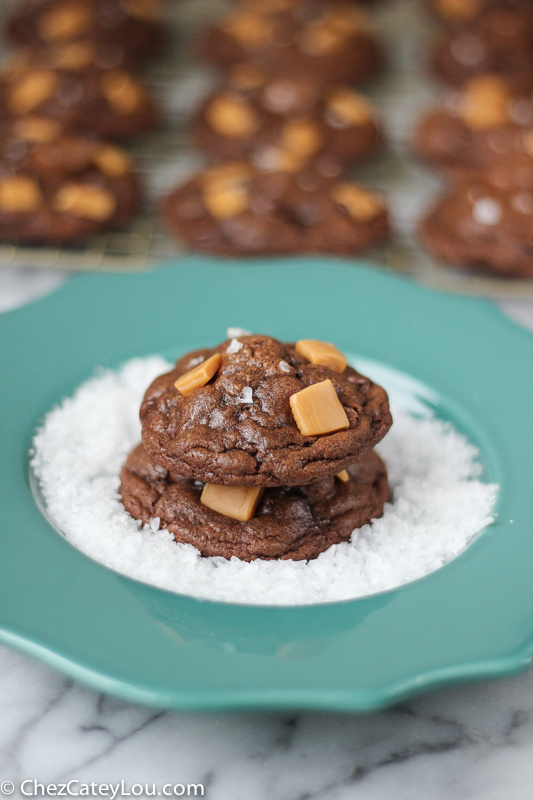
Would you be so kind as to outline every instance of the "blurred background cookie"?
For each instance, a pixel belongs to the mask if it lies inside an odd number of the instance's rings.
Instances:
[[[251,64],[242,64],[234,68],[225,84],[206,100],[192,123],[193,142],[214,161],[249,159],[257,166],[268,169],[287,169],[294,171],[313,165],[318,172],[329,177],[340,174],[346,166],[374,155],[382,143],[382,136],[375,109],[365,97],[346,86],[334,86],[323,89],[306,80],[288,77],[270,78]]]
[[[385,239],[389,231],[388,214],[382,201],[372,193],[354,184],[329,182],[311,173],[268,172],[257,170],[243,162],[232,162],[201,173],[179,187],[163,201],[162,211],[169,230],[193,248],[222,255],[317,253],[356,254]]]
[[[75,41],[92,41],[101,44],[113,44],[126,53],[142,58],[154,55],[165,42],[164,30],[157,20],[161,12],[163,3],[159,0],[30,0],[21,5],[7,25],[6,34],[12,43],[36,46],[48,46]]]
[[[124,69],[104,69],[98,66],[93,59],[93,49],[80,42],[49,51],[22,50],[15,55],[0,74],[0,119],[15,118],[31,113],[56,119],[65,126],[92,131],[106,138],[125,139],[153,128],[160,122],[160,115],[147,90],[139,80]]]
[[[118,227],[134,214],[139,204],[139,186],[131,159],[122,149],[92,136],[64,133],[58,121],[29,115],[1,128],[0,136],[0,235],[4,240],[18,242],[53,243],[78,242],[99,231]]]
[[[356,4],[339,0],[267,0],[242,0],[230,14],[208,32],[203,44],[203,55],[210,62],[225,69],[237,63],[249,61],[273,75],[307,79],[315,83],[348,83],[361,81],[375,74],[381,63],[381,55],[376,39],[369,30],[366,16]]]

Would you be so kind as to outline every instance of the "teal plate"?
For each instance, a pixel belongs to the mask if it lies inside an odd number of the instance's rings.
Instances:
[[[162,270],[136,275],[96,275],[76,278],[46,299],[0,317],[0,375],[1,427],[0,640],[30,654],[92,686],[128,700],[179,709],[312,708],[361,711],[386,706],[421,691],[452,682],[513,673],[526,667],[533,658],[533,336],[510,323],[487,302],[437,294],[398,278],[346,262],[307,259],[247,264],[192,258]],[[333,341],[342,349],[401,373],[409,386],[420,386],[420,402],[432,404],[437,414],[449,418],[478,445],[487,478],[500,484],[496,520],[460,556],[430,575],[392,591],[352,601],[303,607],[263,607],[202,601],[153,588],[121,576],[89,559],[56,533],[38,508],[28,481],[28,452],[33,430],[48,410],[102,365],[114,367],[133,356],[172,352],[195,344],[220,340],[229,324],[291,340],[309,337]]]

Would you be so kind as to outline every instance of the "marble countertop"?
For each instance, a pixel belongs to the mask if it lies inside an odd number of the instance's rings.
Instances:
[[[34,779],[44,785],[70,783],[70,793],[87,791],[93,796],[131,796],[146,784],[149,792],[186,788],[188,784],[203,784],[204,796],[212,800],[426,800],[531,800],[533,796],[533,671],[506,680],[482,682],[435,692],[383,712],[359,716],[317,713],[191,714],[159,711],[120,702],[86,688],[19,653],[0,647],[0,796],[23,797],[20,784],[28,796],[37,796]],[[1,269],[0,274],[0,310],[5,311],[55,288],[65,277],[56,273]],[[533,302],[508,301],[501,308],[520,323],[533,330]]]

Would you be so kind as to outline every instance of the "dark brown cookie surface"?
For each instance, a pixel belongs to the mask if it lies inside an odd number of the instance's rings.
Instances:
[[[13,43],[36,47],[49,46],[73,41],[96,42],[103,47],[112,45],[115,50],[140,58],[151,56],[158,52],[165,40],[163,29],[157,21],[162,4],[156,0],[29,0],[18,9],[7,26],[6,34]]]
[[[183,356],[172,371],[156,379],[146,392],[140,413],[144,446],[156,462],[178,475],[217,484],[256,486],[302,485],[321,477],[334,475],[372,449],[385,435],[392,423],[386,392],[350,367],[339,373],[325,367],[312,364],[296,352],[293,345],[286,345],[269,336],[240,336],[237,344],[227,341],[212,350],[203,350]],[[349,421],[349,429],[321,436],[303,436],[298,429],[288,399],[306,387],[327,379],[331,380]],[[184,398],[174,386],[176,379],[215,353],[221,353],[223,363],[211,382]]]
[[[374,194],[351,183],[330,183],[315,174],[259,171],[245,163],[232,162],[202,173],[178,188],[163,201],[162,209],[168,228],[172,233],[195,249],[222,255],[253,255],[315,253],[356,254],[386,239],[389,231],[388,215],[383,203]]]
[[[69,134],[63,134],[60,124],[54,120],[37,117],[25,117],[2,129],[0,135],[0,238],[15,242],[60,243],[81,241],[99,231],[120,226],[136,211],[139,201],[139,187],[131,159],[119,148],[95,137]]]
[[[451,94],[446,106],[430,112],[422,119],[415,132],[415,149],[417,154],[443,169],[458,169],[478,170],[490,167],[515,152],[528,152],[533,156],[533,92],[517,92],[503,79],[488,74],[471,79],[462,91]]]
[[[152,517],[160,517],[160,527],[170,530],[176,541],[193,545],[204,556],[236,557],[245,561],[260,559],[287,559],[302,560],[313,559],[332,545],[349,539],[353,530],[381,516],[389,491],[385,466],[376,453],[370,452],[349,468],[350,479],[344,482],[334,477],[325,477],[305,486],[272,488],[265,490],[254,517],[247,522],[239,522],[209,509],[200,502],[202,486],[195,481],[175,479],[164,469],[156,465],[140,444],[129,456],[122,470],[120,492],[125,509],[135,518],[146,524]]]
[[[439,20],[453,26],[460,26],[477,19],[484,15],[488,11],[495,9],[509,9],[527,12],[531,11],[531,0],[426,0],[426,3],[431,12],[437,16]]]
[[[374,108],[364,96],[345,86],[330,87],[324,90],[307,80],[295,79],[291,77],[269,78],[251,64],[242,64],[233,70],[224,86],[206,100],[193,122],[192,129],[194,143],[206,152],[212,160],[250,160],[255,166],[271,169],[277,164],[294,162],[301,169],[311,166],[319,173],[329,177],[339,175],[345,166],[374,155],[383,140]]]
[[[92,60],[93,50],[82,44],[76,43],[44,52],[22,51],[0,75],[0,119],[12,119],[31,114],[57,119],[66,127],[93,132],[105,138],[124,139],[154,128],[160,122],[160,115],[146,88],[130,73],[122,69],[103,69]]]
[[[272,75],[302,78],[320,84],[358,82],[372,76],[382,63],[378,43],[368,29],[366,18],[355,4],[341,0],[293,0],[275,1],[245,0],[207,34],[203,47],[203,56],[223,69],[244,61],[251,61]]]
[[[533,277],[533,159],[517,154],[502,161],[491,169],[460,180],[437,204],[421,223],[420,234],[425,246],[437,256],[459,267],[468,267],[506,276],[519,277]]]
[[[533,64],[533,13],[506,9],[493,9],[472,22],[446,33],[436,44],[433,51],[433,67],[438,77],[453,85],[460,85],[476,74],[491,72],[510,79],[516,86],[527,88],[532,86]]]

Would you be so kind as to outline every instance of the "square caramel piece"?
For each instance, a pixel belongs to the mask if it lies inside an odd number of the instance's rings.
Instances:
[[[350,424],[345,411],[339,400],[332,381],[328,379],[312,385],[291,396],[290,401],[291,408],[295,421],[300,432],[304,436],[316,436],[331,433],[349,428]]]
[[[222,359],[220,354],[217,353],[209,358],[199,365],[181,376],[174,383],[175,388],[184,396],[189,396],[197,389],[205,385],[213,377],[220,367]]]
[[[308,359],[310,363],[328,367],[336,372],[341,373],[345,370],[347,363],[345,356],[332,344],[316,340],[299,340],[295,346],[296,352]]]
[[[201,503],[207,507],[225,516],[244,522],[249,520],[253,517],[264,490],[262,487],[228,486],[222,485],[206,484],[201,495]]]

